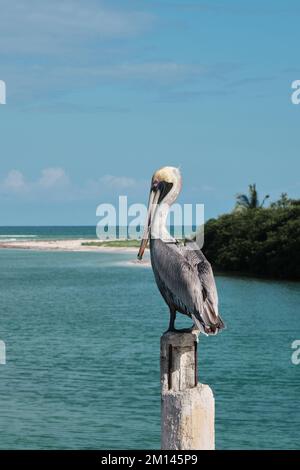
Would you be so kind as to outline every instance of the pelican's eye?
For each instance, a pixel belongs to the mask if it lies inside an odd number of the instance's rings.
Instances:
[[[159,188],[161,183],[159,182],[161,181],[155,180],[152,182],[151,189],[151,190],[155,191]]]

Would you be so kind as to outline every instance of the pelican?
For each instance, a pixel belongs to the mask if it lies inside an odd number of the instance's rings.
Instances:
[[[216,286],[211,266],[195,241],[188,241],[184,244],[178,242],[168,231],[166,224],[168,214],[170,207],[176,200],[180,192],[182,183],[180,171],[174,167],[163,167],[155,172],[152,178],[148,207],[147,219],[137,259],[142,260],[145,249],[150,237],[150,251],[152,267],[157,285],[161,294],[169,308],[170,314],[169,331],[190,331],[194,328],[207,335],[215,335],[225,326],[218,312],[218,298]],[[177,311],[193,319],[194,325],[189,329],[175,330],[175,323]]]

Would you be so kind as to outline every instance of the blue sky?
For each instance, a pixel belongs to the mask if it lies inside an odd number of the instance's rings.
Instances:
[[[0,203],[1,225],[78,224],[96,224],[96,206],[102,202],[115,202],[118,194],[127,194],[131,202],[147,202],[150,177],[157,167],[168,165],[180,166],[183,177],[182,202],[204,203],[206,219],[233,209],[235,193],[247,190],[248,183],[256,182],[261,195],[269,193],[274,201],[283,191],[298,198],[300,186],[299,143],[300,106],[291,104],[291,82],[300,78],[298,50],[300,35],[300,4],[295,1],[231,1],[161,0],[155,1],[43,0],[0,0],[1,21],[0,38],[0,78],[7,84],[7,105],[0,105]]]

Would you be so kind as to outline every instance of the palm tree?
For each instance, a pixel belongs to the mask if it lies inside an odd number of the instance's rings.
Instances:
[[[256,209],[262,207],[267,199],[269,198],[269,195],[266,195],[263,200],[261,204],[259,203],[258,194],[256,188],[256,184],[255,183],[249,185],[249,191],[248,195],[239,193],[236,197],[236,205],[235,210],[241,210]]]

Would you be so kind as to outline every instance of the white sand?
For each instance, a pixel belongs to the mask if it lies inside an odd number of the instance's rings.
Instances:
[[[137,253],[139,248],[133,247],[109,247],[105,246],[101,247],[97,246],[83,246],[82,243],[94,242],[98,240],[76,239],[69,239],[67,240],[38,240],[4,241],[0,241],[0,249],[23,249],[52,251],[53,250],[59,251],[86,252],[105,252],[128,253]]]

